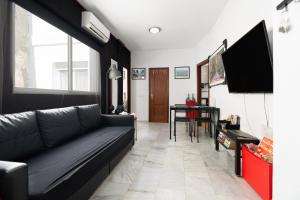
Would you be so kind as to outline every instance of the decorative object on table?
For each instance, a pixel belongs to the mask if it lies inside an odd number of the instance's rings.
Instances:
[[[144,68],[132,68],[132,72],[131,77],[132,75],[132,80],[145,80],[146,78],[146,69]]]
[[[109,106],[109,97],[108,92],[109,88],[108,85],[108,81],[109,79],[113,80],[112,79],[116,80],[122,77],[122,75],[120,71],[118,71],[117,66],[117,62],[113,60],[111,60],[111,65],[109,69],[107,70],[106,75],[106,113],[110,113],[112,111],[110,111],[112,107],[110,105],[110,109]]]
[[[269,163],[273,163],[273,140],[269,138],[265,137],[264,137],[262,141],[258,144],[260,145],[250,144],[246,145],[250,151],[254,153],[257,157],[261,158],[267,162]]]
[[[222,84],[225,84],[225,71],[221,54],[224,53],[227,49],[227,40],[225,39],[222,44],[213,54],[209,56],[209,85],[210,87]]]
[[[189,106],[196,106],[197,104],[195,97],[194,99],[194,94],[193,92],[191,97],[190,93],[188,93],[188,95],[186,99],[186,105]],[[191,119],[195,119],[197,115],[197,111],[186,111],[186,117],[187,117]]]
[[[236,149],[236,145],[235,141],[234,141],[224,134],[225,133],[220,132],[217,138],[218,142],[224,145],[227,149],[232,149],[230,150]]]
[[[240,128],[240,117],[237,115],[230,115],[226,118],[228,119],[223,120],[219,120],[219,124],[223,130],[224,129],[239,130]]]
[[[240,123],[240,117],[237,115],[230,115],[229,117],[228,115],[227,121],[230,121],[230,124],[233,125],[239,125]]]
[[[190,94],[189,92],[186,99],[186,105],[190,100],[191,102]]]
[[[175,67],[175,79],[190,79],[190,67],[188,66],[185,66],[181,67]]]
[[[227,149],[232,149],[230,150],[236,149],[236,145],[235,141],[232,141],[229,137],[222,133],[219,133],[218,137],[217,138],[218,142],[224,145]]]

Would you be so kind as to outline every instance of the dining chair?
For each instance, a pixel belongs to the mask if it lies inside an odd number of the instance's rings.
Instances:
[[[199,137],[198,124],[206,123],[205,124],[205,133],[209,132],[210,136],[211,137],[212,137],[212,133],[211,129],[213,114],[213,109],[212,107],[200,106],[198,110],[198,115],[195,119],[197,127],[197,132],[196,130],[197,136],[197,140],[199,143]]]
[[[189,135],[191,138],[191,143],[192,141],[192,127],[191,120],[192,120],[189,116],[185,115],[186,116],[179,116],[176,114],[182,113],[186,114],[186,111],[182,110],[175,110],[174,119],[174,132],[175,142],[176,140],[176,123],[179,122],[185,122],[186,126],[186,131],[188,131]],[[176,107],[185,106],[187,105],[184,104],[175,104]]]

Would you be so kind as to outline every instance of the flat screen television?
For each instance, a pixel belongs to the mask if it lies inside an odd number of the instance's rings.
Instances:
[[[226,51],[222,55],[228,87],[230,93],[273,93],[273,72],[272,59],[269,41],[265,23],[265,21],[262,21],[258,24],[234,44]]]

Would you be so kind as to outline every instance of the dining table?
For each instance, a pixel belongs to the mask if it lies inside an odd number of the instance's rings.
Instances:
[[[175,113],[173,123],[174,121],[174,133],[175,143],[176,141],[176,112],[187,112],[196,111],[201,114],[201,110],[204,109],[211,109],[213,114],[211,115],[210,116],[213,123],[211,124],[214,125],[217,123],[220,113],[220,109],[215,107],[198,105],[194,106],[189,106],[185,104],[174,104],[176,105],[171,105],[169,109],[170,121],[169,119],[170,137],[170,141],[172,138],[172,111]],[[186,116],[185,118],[188,123],[189,123],[189,128],[190,126],[191,128],[192,123],[197,123],[197,118],[196,118],[192,116]],[[191,137],[192,137],[192,129],[190,128],[188,130]],[[197,124],[195,125],[198,126]]]

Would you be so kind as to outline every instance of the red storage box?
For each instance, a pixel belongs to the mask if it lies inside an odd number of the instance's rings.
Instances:
[[[272,198],[272,164],[269,163],[253,154],[246,146],[242,146],[242,175],[243,177],[254,190],[261,196],[263,200],[271,200]]]

